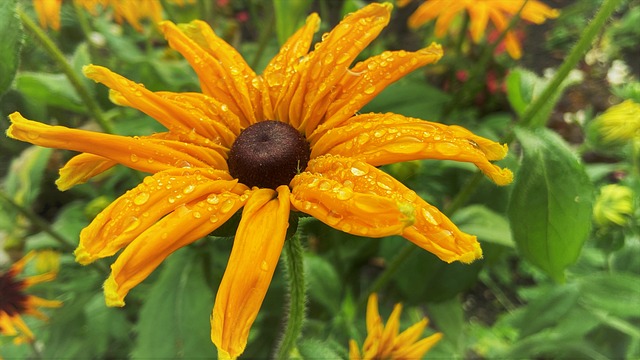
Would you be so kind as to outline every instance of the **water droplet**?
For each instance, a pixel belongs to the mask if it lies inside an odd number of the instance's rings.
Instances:
[[[150,196],[149,193],[145,192],[141,192],[134,198],[133,202],[137,205],[141,205],[145,204],[148,200]]]
[[[29,140],[35,140],[39,138],[40,136],[40,134],[35,132],[27,132],[26,135]]]
[[[447,156],[453,156],[459,154],[461,151],[459,147],[457,145],[450,143],[446,142],[448,143],[439,143],[435,144],[436,151],[441,154]]]
[[[176,202],[176,198],[172,196],[169,196],[167,200],[168,200],[168,202],[172,204]]]
[[[220,200],[218,196],[215,194],[211,194],[207,197],[206,201],[210,204],[214,205],[218,204]]]
[[[371,62],[367,64],[367,68],[370,70],[375,70],[378,66],[378,64],[377,63],[372,61],[373,62]]]
[[[194,211],[193,213],[193,217],[197,219],[199,219],[203,216],[202,215],[199,211]]]
[[[390,177],[382,175],[383,176],[378,176],[376,183],[379,187],[385,190],[392,190],[394,187],[394,183],[392,179]]]
[[[334,60],[334,57],[332,53],[327,53],[324,59],[324,64],[327,65],[331,64]]]
[[[224,112],[227,112],[229,109],[227,105],[226,104],[222,104],[220,107],[220,110]]]
[[[352,229],[352,225],[348,223],[346,223],[342,225],[341,229],[344,233],[345,232],[349,233]]]
[[[189,194],[193,192],[195,190],[196,186],[194,184],[190,184],[182,190],[184,194]]]
[[[132,215],[129,219],[129,223],[124,232],[129,232],[134,230],[140,225],[140,221],[137,217],[133,216]]]
[[[231,67],[229,71],[231,75],[235,75],[233,76],[240,74],[240,70],[236,67]]]
[[[368,95],[372,94],[374,93],[376,89],[375,86],[370,86],[366,88],[363,92]]]
[[[220,212],[223,213],[228,213],[233,207],[235,203],[233,200],[229,199],[226,199],[220,207]]]
[[[345,52],[337,59],[336,64],[339,65],[344,63],[349,60],[350,60],[351,57],[350,54]]]
[[[353,175],[357,176],[361,176],[365,175],[369,172],[369,168],[365,163],[361,162],[354,162],[350,170]]]
[[[131,154],[130,157],[130,161],[135,163],[136,162],[138,161],[138,156],[135,154]]]
[[[328,181],[321,181],[318,187],[320,191],[327,191],[331,189],[331,183]]]
[[[421,210],[422,215],[427,221],[428,222],[433,225],[438,225],[438,223],[431,213],[427,210],[427,209],[423,208]]]
[[[368,142],[370,137],[368,133],[362,133],[357,137],[357,141],[359,145],[363,145]]]
[[[328,225],[333,226],[337,225],[343,218],[343,216],[333,211],[329,211],[328,215],[327,213],[326,221]]]
[[[218,216],[214,214],[210,216],[209,220],[211,223],[215,223],[219,221],[219,220]]]
[[[261,263],[260,267],[262,271],[268,271],[269,267],[266,261],[263,260]]]
[[[343,187],[342,187],[337,190],[336,197],[339,200],[347,200],[353,197],[353,191],[350,189]]]

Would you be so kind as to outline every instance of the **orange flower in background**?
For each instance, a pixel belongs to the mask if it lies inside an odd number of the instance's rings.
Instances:
[[[511,183],[512,173],[489,162],[506,156],[507,147],[473,134],[465,129],[392,114],[356,114],[387,86],[417,68],[437,61],[443,53],[436,43],[415,52],[387,51],[351,66],[356,58],[390,21],[390,4],[371,4],[347,16],[309,52],[320,19],[313,13],[304,24],[282,47],[260,76],[256,74],[234,48],[222,40],[202,20],[179,26],[167,21],[159,25],[170,46],[184,55],[200,78],[202,93],[153,92],[105,68],[91,65],[85,68],[86,76],[111,88],[110,97],[117,104],[137,108],[165,126],[168,131],[147,136],[127,137],[47,125],[26,119],[18,113],[12,114],[7,136],[38,145],[84,152],[71,159],[61,170],[57,185],[63,191],[118,164],[152,174],[101,212],[81,234],[75,258],[84,265],[121,251],[103,288],[108,306],[123,306],[126,294],[144,279],[174,251],[211,233],[242,207],[242,215],[224,276],[219,286],[211,319],[211,336],[221,358],[236,358],[244,351],[252,323],[256,317],[270,283],[284,243],[291,209],[306,213],[333,227],[351,234],[372,237],[400,235],[446,261],[470,262],[483,255],[476,237],[461,232],[443,213],[376,166],[418,159],[438,159],[471,162],[499,185]]]
[[[155,23],[160,22],[163,17],[163,10],[161,0],[71,0],[87,9],[92,15],[96,16],[98,7],[102,7],[103,9],[112,8],[114,19],[119,23],[127,22],[138,31],[143,31],[140,21],[144,19],[149,19]],[[34,8],[38,16],[41,27],[46,28],[50,27],[55,30],[59,30],[60,26],[60,11],[63,0],[33,0]],[[166,0],[180,6],[187,4],[193,4],[196,0]]]
[[[531,23],[542,24],[548,19],[559,17],[559,11],[548,6],[537,0],[425,0],[409,18],[408,23],[410,27],[417,28],[437,18],[434,31],[437,37],[444,37],[453,19],[461,12],[466,10],[470,20],[470,31],[473,41],[477,43],[481,40],[490,19],[497,31],[502,32],[506,30],[512,17],[522,8],[519,16],[524,20]],[[505,35],[505,43],[507,51],[512,58],[519,59],[522,54],[521,46],[515,34],[510,30]]]
[[[62,306],[62,301],[48,300],[28,294],[25,290],[36,284],[53,280],[56,276],[56,270],[51,270],[42,274],[25,277],[20,277],[28,261],[37,256],[37,252],[32,251],[16,262],[6,271],[0,271],[0,334],[14,337],[14,342],[18,343],[25,342],[29,342],[34,340],[33,334],[22,318],[23,315],[29,315],[37,317],[43,320],[48,318],[37,308],[42,307],[53,308]]]
[[[402,310],[402,304],[396,304],[390,316],[386,325],[385,325],[380,316],[378,309],[378,298],[376,293],[370,295],[368,300],[366,317],[367,335],[361,352],[355,340],[351,340],[349,345],[349,359],[353,360],[370,359],[384,359],[388,360],[411,359],[421,359],[442,337],[442,333],[437,333],[421,339],[424,330],[428,324],[428,318],[424,318],[399,334],[400,322],[400,317]]]

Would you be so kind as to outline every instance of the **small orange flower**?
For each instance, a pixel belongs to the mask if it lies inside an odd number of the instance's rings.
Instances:
[[[354,360],[371,360],[375,359],[388,360],[411,359],[421,359],[442,337],[442,333],[436,333],[422,339],[420,339],[424,330],[428,324],[428,318],[424,318],[399,334],[400,321],[400,317],[402,310],[402,304],[396,304],[385,326],[378,311],[378,299],[375,293],[370,295],[368,300],[366,321],[367,329],[367,335],[361,352],[355,340],[350,340],[349,359]]]
[[[470,30],[473,41],[477,43],[481,40],[489,19],[500,33],[505,31],[512,17],[517,14],[524,3],[524,7],[520,13],[520,17],[526,21],[537,24],[543,24],[547,19],[559,17],[559,11],[552,8],[537,0],[425,0],[409,18],[408,23],[410,27],[417,28],[430,21],[437,18],[435,32],[436,37],[443,37],[456,15],[466,9],[470,19]],[[521,47],[515,34],[511,31],[507,31],[505,38],[506,49],[512,58],[519,59],[522,54]]]
[[[19,278],[25,266],[37,253],[32,251],[27,254],[21,259],[13,264],[6,272],[0,272],[0,334],[14,337],[14,342],[18,343],[33,341],[34,335],[24,321],[21,315],[31,315],[46,320],[47,318],[37,307],[44,307],[53,308],[62,306],[62,301],[50,300],[46,300],[36,296],[30,295],[25,292],[29,287],[36,284],[53,280],[57,276],[54,270],[37,275]]]
[[[483,255],[476,237],[461,232],[443,213],[376,166],[426,158],[471,162],[499,185],[509,184],[513,173],[490,162],[505,157],[508,147],[478,136],[459,126],[449,126],[394,114],[356,114],[360,109],[391,83],[417,68],[435,62],[442,56],[441,46],[434,44],[415,52],[387,51],[351,66],[360,52],[378,35],[390,19],[390,4],[371,4],[345,18],[310,51],[313,35],[319,25],[319,16],[310,14],[305,25],[288,40],[260,76],[255,73],[234,48],[219,38],[205,22],[197,21],[178,26],[168,21],[159,25],[170,45],[188,60],[199,77],[203,93],[153,92],[101,66],[86,66],[86,76],[111,88],[110,97],[115,103],[139,109],[165,126],[168,131],[147,136],[118,136],[43,124],[23,118],[18,112],[10,115],[9,137],[38,145],[82,152],[62,167],[57,184],[62,191],[120,164],[153,174],[111,204],[81,232],[75,259],[83,265],[121,251],[104,286],[107,305],[123,306],[127,292],[145,279],[170,253],[211,233],[244,207],[225,274],[219,287],[213,311],[211,337],[222,357],[237,358],[245,349],[249,331],[268,289],[284,243],[290,210],[304,212],[337,229],[360,236],[379,237],[400,235],[448,262],[470,262]]]

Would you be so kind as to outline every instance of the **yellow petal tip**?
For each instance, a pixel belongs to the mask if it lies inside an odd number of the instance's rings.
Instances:
[[[119,286],[111,274],[104,284],[104,292],[106,305],[109,307],[123,307],[125,304],[124,300],[120,296],[117,291]]]
[[[74,251],[75,259],[76,257],[76,262],[80,263],[82,265],[87,265],[95,261],[95,258],[88,253],[82,245],[81,245]]]

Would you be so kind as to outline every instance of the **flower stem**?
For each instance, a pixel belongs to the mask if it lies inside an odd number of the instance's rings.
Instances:
[[[306,298],[305,294],[306,286],[304,275],[303,260],[303,255],[304,251],[298,234],[296,233],[285,242],[285,259],[286,271],[289,282],[289,308],[285,331],[276,353],[276,359],[289,359],[292,352],[296,347],[296,343],[301,331],[305,316],[305,304]]]
[[[585,28],[577,42],[548,85],[543,91],[526,109],[520,120],[520,126],[527,128],[532,128],[545,126],[548,119],[547,117],[535,117],[543,107],[554,108],[548,105],[548,101],[557,102],[559,96],[554,96],[559,89],[561,84],[572,70],[583,57],[590,47],[595,38],[599,34],[607,20],[621,2],[621,0],[605,0],[599,9],[591,23]]]
[[[40,43],[44,49],[54,60],[65,74],[76,91],[81,98],[87,109],[105,133],[113,133],[112,126],[104,117],[97,103],[92,97],[80,78],[65,58],[65,56],[52,40],[48,37],[46,33],[37,26],[22,9],[18,8],[17,13],[25,27]]]

